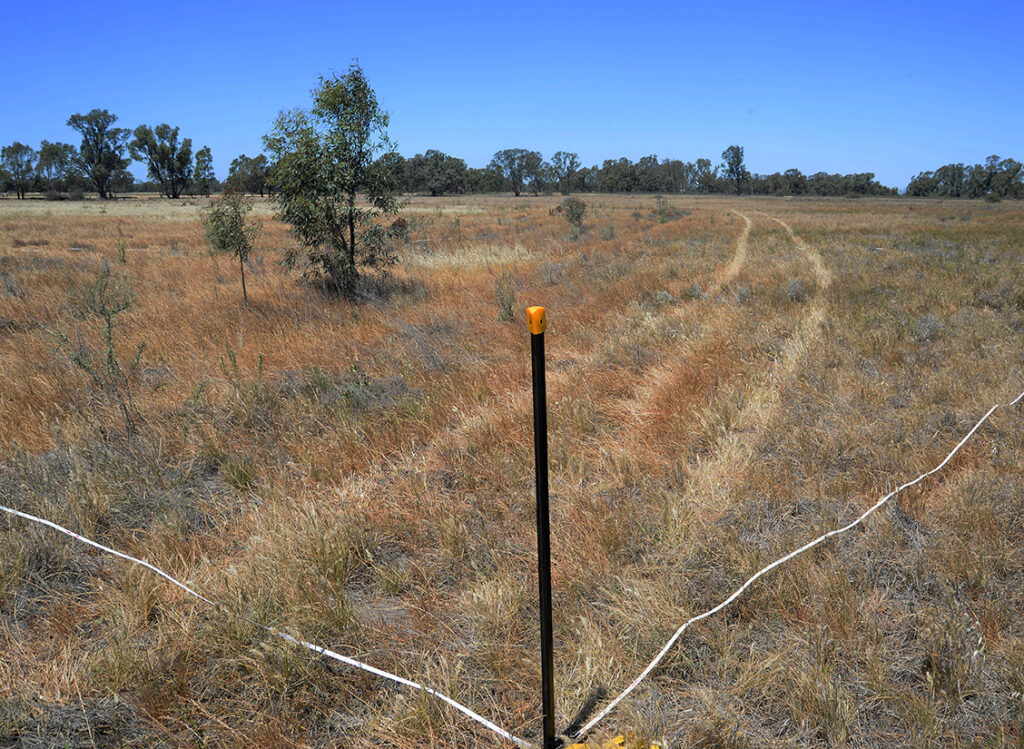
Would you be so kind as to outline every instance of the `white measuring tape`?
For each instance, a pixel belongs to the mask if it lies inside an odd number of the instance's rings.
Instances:
[[[830,531],[761,569],[747,580],[726,599],[713,608],[689,619],[679,627],[661,650],[636,679],[598,714],[575,734],[574,738],[578,740],[587,734],[604,718],[652,672],[689,626],[711,616],[720,611],[738,598],[754,582],[771,570],[815,547],[827,539],[845,532],[857,526],[897,494],[942,469],[989,417],[1000,407],[1015,405],[1024,398],[1024,391],[1008,404],[996,404],[984,415],[943,460],[939,465],[913,480],[902,485],[879,500],[855,520],[843,527]]]
[[[0,505],[0,510],[61,532],[81,542],[146,568],[198,599],[214,607],[219,606],[233,615],[291,643],[298,645],[318,654],[436,697],[499,736],[512,742],[523,749],[535,749],[534,745],[516,736],[457,701],[429,687],[263,625],[234,612],[206,597],[148,562],[108,547],[43,518]],[[757,580],[771,570],[815,547],[827,539],[850,530],[861,523],[898,493],[942,469],[984,423],[998,408],[1012,406],[1024,399],[1023,392],[1008,404],[995,404],[988,411],[937,466],[884,496],[856,519],[847,525],[824,534],[763,568],[748,579],[726,599],[713,608],[688,620],[680,626],[661,650],[636,679],[598,714],[573,736],[579,741],[602,720],[652,672],[689,626],[719,612],[734,601]]]
[[[180,588],[192,596],[212,606],[222,608],[237,617],[293,644],[299,645],[318,654],[428,694],[443,701],[498,735],[525,749],[534,749],[534,745],[516,736],[457,701],[429,687],[330,650],[292,636],[249,619],[202,595],[162,570],[143,560],[113,549],[76,533],[51,521],[1,505],[0,510],[58,531],[86,544],[146,568]]]

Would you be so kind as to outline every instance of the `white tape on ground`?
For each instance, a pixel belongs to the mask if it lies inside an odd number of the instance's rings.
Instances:
[[[67,535],[81,542],[123,559],[142,566],[170,582],[194,597],[212,606],[221,608],[237,617],[289,642],[306,648],[318,654],[428,694],[443,701],[498,735],[525,749],[533,749],[534,745],[514,735],[455,700],[429,687],[300,639],[249,619],[202,595],[157,567],[143,560],[108,547],[43,518],[0,505],[0,510],[27,520],[43,525]]]
[[[689,619],[679,627],[661,650],[633,682],[598,714],[573,736],[578,741],[587,734],[603,719],[652,672],[689,626],[713,615],[723,609],[735,600],[751,585],[766,573],[818,545],[827,539],[850,530],[858,525],[897,494],[942,469],[991,415],[997,408],[1015,405],[1024,398],[1023,392],[1008,404],[997,404],[991,407],[945,458],[941,463],[931,470],[904,484],[883,497],[852,522],[847,525],[829,532],[819,537],[761,569],[747,580],[726,599],[713,608]]]

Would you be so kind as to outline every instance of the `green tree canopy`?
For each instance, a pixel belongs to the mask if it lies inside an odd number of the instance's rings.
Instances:
[[[242,153],[230,162],[228,176],[225,182],[227,189],[263,196],[266,191],[270,173],[270,165],[266,155],[260,154],[251,158]]]
[[[229,192],[221,199],[211,204],[204,218],[203,223],[207,237],[213,247],[219,251],[232,253],[239,261],[244,304],[248,305],[245,278],[245,263],[255,246],[255,240],[259,232],[259,225],[249,221],[247,217],[253,206],[253,200],[237,192]]]
[[[432,149],[422,154],[418,154],[405,162],[406,189],[412,192],[428,192],[432,196],[438,196],[448,193],[460,193],[465,191],[466,185],[467,168],[463,160]]]
[[[525,186],[540,178],[543,161],[542,155],[538,152],[520,148],[501,150],[494,155],[488,167],[502,175],[516,197],[520,196]]]
[[[551,175],[559,190],[563,195],[580,189],[579,173],[581,164],[578,154],[564,151],[558,151],[551,158]]]
[[[500,171],[490,165],[483,168],[467,168],[466,183],[467,191],[474,193],[496,193],[506,189],[506,182],[504,177]]]
[[[305,249],[312,273],[333,289],[351,292],[358,277],[358,266],[388,266],[397,259],[388,249],[386,229],[375,221],[377,217],[397,212],[398,171],[388,156],[395,150],[387,136],[388,116],[380,107],[375,94],[358,64],[352,64],[345,75],[322,78],[313,93],[313,107],[308,111],[298,109],[280,114],[272,132],[264,137],[265,145],[276,161],[270,182],[281,220],[290,225],[293,233]],[[285,261],[292,266],[299,257],[295,251],[289,251]]]
[[[735,185],[736,194],[740,194],[743,190],[745,185],[750,180],[750,174],[744,163],[744,149],[737,145],[731,145],[722,152],[723,163],[721,168],[723,173],[723,176]]]
[[[193,184],[195,191],[207,197],[210,193],[216,180],[212,165],[212,154],[211,150],[208,146],[204,146],[197,151],[195,157],[195,163],[193,175]]]
[[[125,171],[130,161],[125,155],[128,140],[132,134],[127,129],[112,127],[118,118],[106,110],[94,109],[85,115],[73,114],[66,124],[81,133],[82,139],[77,158],[78,167],[87,175],[102,200],[110,197],[112,181]]]
[[[149,177],[160,184],[164,193],[168,198],[177,199],[188,185],[192,177],[192,140],[187,138],[179,141],[179,128],[161,124],[152,129],[146,125],[141,125],[134,130],[135,139],[128,145],[133,158],[146,164]]]
[[[605,160],[595,175],[601,192],[622,192],[629,193],[638,191],[640,187],[639,173],[636,164],[626,157],[618,159],[609,159]]]
[[[714,192],[716,182],[718,178],[717,169],[713,167],[711,161],[705,158],[698,158],[694,167],[694,182],[696,191],[706,193]]]
[[[36,160],[38,155],[34,148],[16,141],[10,145],[0,149],[0,163],[7,179],[14,188],[19,199],[23,199],[30,188],[34,174]]]
[[[39,157],[36,167],[37,174],[43,190],[62,191],[69,189],[72,184],[80,183],[83,176],[77,166],[77,153],[75,147],[66,143],[58,142],[52,143],[43,139],[39,152]]]

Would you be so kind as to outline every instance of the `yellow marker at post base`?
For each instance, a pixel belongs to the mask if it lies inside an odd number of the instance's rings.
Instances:
[[[546,319],[546,311],[544,307],[540,306],[532,306],[527,308],[526,312],[528,325],[531,334],[536,335],[544,333],[546,329],[547,320]]]
[[[643,745],[637,743],[631,743],[636,741],[633,736],[628,736],[620,735],[607,741],[601,745],[603,749],[616,749],[627,746],[640,747]],[[590,749],[590,744],[576,743],[569,745],[568,749]],[[649,745],[651,749],[662,749],[662,744],[658,742],[653,742]]]

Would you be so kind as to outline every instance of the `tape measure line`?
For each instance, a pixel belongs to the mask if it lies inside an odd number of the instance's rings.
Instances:
[[[67,535],[81,542],[144,567],[180,588],[192,596],[212,606],[218,606],[215,602],[203,596],[191,588],[150,563],[108,547],[76,533],[51,521],[1,505],[1,510],[25,519],[44,525]]]
[[[535,749],[534,745],[514,735],[455,700],[429,687],[355,660],[311,643],[297,639],[285,633],[273,631],[273,633],[288,641],[302,646],[314,652],[415,689],[422,691],[443,701],[498,735],[525,749]]]
[[[689,619],[679,627],[662,649],[634,681],[599,713],[576,733],[573,738],[579,741],[602,720],[652,672],[689,626],[717,613],[734,601],[756,581],[771,570],[815,547],[829,538],[847,532],[861,523],[898,493],[942,469],[994,412],[1001,407],[1007,407],[1015,405],[1024,398],[1024,391],[1009,403],[993,405],[988,411],[959,442],[940,464],[915,479],[904,484],[883,497],[856,519],[847,525],[829,532],[819,537],[761,569],[748,579],[726,599],[713,608]]]
[[[19,517],[45,526],[65,534],[78,541],[125,560],[142,566],[158,575],[197,599],[217,608],[221,608],[230,614],[288,642],[298,645],[318,654],[438,698],[499,736],[512,742],[523,749],[534,749],[534,745],[516,736],[457,701],[429,687],[295,637],[247,618],[206,597],[157,567],[143,560],[116,550],[85,537],[49,520],[1,505],[0,510]]]

